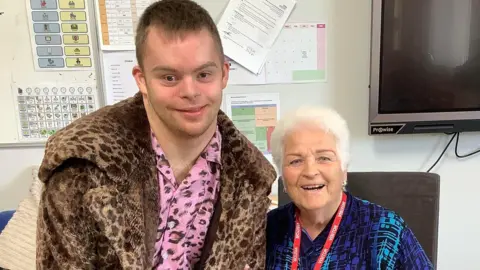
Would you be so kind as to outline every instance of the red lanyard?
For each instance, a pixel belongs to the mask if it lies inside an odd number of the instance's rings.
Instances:
[[[343,216],[346,204],[347,198],[346,194],[343,192],[341,204],[338,209],[327,239],[321,251],[317,261],[315,265],[314,270],[319,270],[322,266],[332,244]],[[292,259],[291,270],[296,270],[298,267],[299,254],[300,250],[301,236],[302,233],[300,221],[298,213],[296,213],[295,229],[294,240],[293,252]]]

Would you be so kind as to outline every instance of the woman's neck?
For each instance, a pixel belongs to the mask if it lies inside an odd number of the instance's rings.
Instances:
[[[325,228],[331,220],[335,214],[339,206],[341,201],[342,195],[340,195],[339,198],[334,200],[326,205],[320,209],[310,210],[304,209],[300,209],[300,220],[303,229],[307,232],[311,239],[315,239]]]

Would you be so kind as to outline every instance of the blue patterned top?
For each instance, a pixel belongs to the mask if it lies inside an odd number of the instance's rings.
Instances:
[[[417,240],[402,218],[394,212],[364,200],[355,197],[347,192],[347,203],[344,214],[334,241],[321,269],[340,269],[344,270],[357,269],[433,269],[432,264]],[[290,269],[292,256],[293,238],[295,223],[294,217],[295,207],[292,202],[269,212],[267,227],[267,253],[266,270],[285,270]],[[327,226],[318,237],[312,240],[304,230],[302,234],[298,269],[307,270],[313,269],[322,248],[325,242],[333,222],[333,218]]]

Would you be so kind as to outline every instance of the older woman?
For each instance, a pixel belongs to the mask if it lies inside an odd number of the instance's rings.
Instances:
[[[433,269],[432,264],[413,234],[402,218],[392,211],[353,196],[345,191],[348,159],[349,161],[349,132],[345,120],[333,110],[311,107],[303,107],[281,119],[272,135],[271,141],[273,158],[282,176],[285,190],[293,202],[269,212],[267,227],[267,256],[266,269],[404,269]]]

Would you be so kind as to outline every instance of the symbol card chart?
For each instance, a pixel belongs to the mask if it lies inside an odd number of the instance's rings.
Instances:
[[[70,84],[61,85],[59,84],[27,85],[13,85],[12,90],[14,95],[16,111],[17,111],[19,141],[26,142],[39,141],[43,141],[60,129],[68,125],[73,121],[90,113],[98,109],[97,100],[97,90],[94,85],[86,84]]]
[[[86,0],[27,0],[27,6],[32,47],[34,62],[36,71],[69,70],[85,70],[93,68],[92,49],[90,37],[89,16],[86,6]]]

